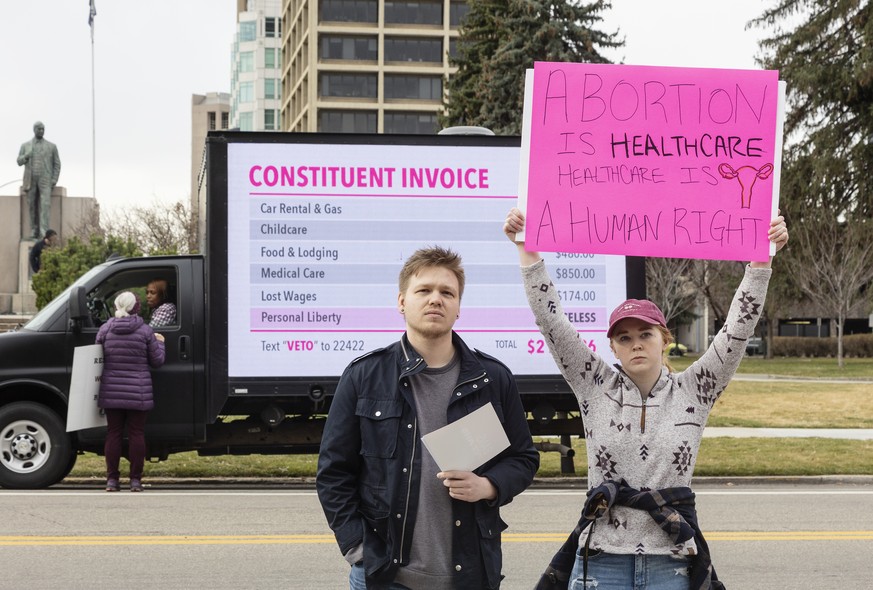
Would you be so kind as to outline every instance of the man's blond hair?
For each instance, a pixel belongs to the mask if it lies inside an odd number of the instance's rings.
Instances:
[[[462,261],[460,256],[452,250],[435,246],[420,249],[413,253],[406,261],[399,274],[399,288],[401,293],[405,292],[412,277],[423,269],[432,267],[445,268],[454,273],[458,281],[459,289],[459,300],[463,295],[465,283],[465,272],[462,266]]]

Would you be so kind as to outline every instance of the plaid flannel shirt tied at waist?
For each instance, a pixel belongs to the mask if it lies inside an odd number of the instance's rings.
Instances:
[[[644,491],[630,487],[622,480],[618,482],[609,481],[589,490],[580,519],[573,531],[554,557],[537,585],[535,590],[567,590],[575,559],[581,533],[614,505],[623,506],[647,511],[655,521],[669,536],[674,543],[680,544],[694,538],[699,552],[691,560],[691,590],[724,590],[724,584],[719,581],[712,565],[708,547],[697,522],[694,492],[688,487],[678,487]]]

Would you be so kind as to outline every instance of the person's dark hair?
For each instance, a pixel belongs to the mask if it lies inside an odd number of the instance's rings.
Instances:
[[[52,237],[57,235],[56,231],[52,229],[47,229],[44,236],[44,239],[48,239]]]
[[[412,277],[424,268],[435,267],[446,268],[455,274],[459,285],[459,298],[463,296],[465,281],[465,274],[460,256],[451,250],[436,246],[420,249],[413,253],[406,261],[400,272],[399,279],[399,288],[401,293],[405,292]]]
[[[168,289],[168,282],[164,279],[154,279],[148,283],[149,286],[154,285],[157,293],[160,299],[160,302],[163,303],[167,301]]]

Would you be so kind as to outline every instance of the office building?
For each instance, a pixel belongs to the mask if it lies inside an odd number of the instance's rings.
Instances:
[[[283,55],[281,117],[284,130],[313,132],[432,133],[437,132],[437,115],[441,109],[445,78],[454,69],[449,66],[449,55],[454,54],[460,21],[468,11],[466,0],[282,0],[282,13],[285,29],[282,39]]]
[[[230,126],[245,131],[269,131],[282,129],[280,116],[282,56],[281,51],[282,27],[282,0],[238,0],[237,29],[232,46],[231,65],[231,93]]]
[[[205,173],[205,139],[208,131],[229,129],[230,105],[230,93],[211,92],[204,95],[192,94],[191,121],[191,179],[190,202],[191,211],[195,212],[198,217],[198,236],[204,235],[205,214]]]

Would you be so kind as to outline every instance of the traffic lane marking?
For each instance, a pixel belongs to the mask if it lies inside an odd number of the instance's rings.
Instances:
[[[332,544],[336,542],[334,535],[310,534],[300,535],[160,535],[98,536],[94,535],[86,536],[0,536],[0,546],[40,546],[63,545],[174,545],[269,544]]]
[[[0,536],[0,546],[17,546],[22,547],[47,546],[151,545],[202,545],[331,544],[335,543],[334,535],[318,534],[302,534],[298,535],[192,535],[116,536]],[[705,532],[705,538],[709,541],[873,541],[873,531],[858,530],[854,531],[721,531]],[[564,533],[509,533],[502,535],[502,541],[512,543],[561,543],[568,537]]]
[[[4,497],[25,496],[29,498],[73,496],[99,496],[111,501],[123,501],[126,497],[140,502],[148,498],[156,499],[171,496],[209,496],[213,497],[230,496],[273,496],[284,497],[291,496],[314,497],[318,494],[314,491],[274,491],[270,490],[252,491],[183,491],[164,489],[152,489],[147,487],[148,494],[108,494],[103,490],[84,490],[78,491],[54,490],[13,491],[0,489],[0,500]],[[769,488],[765,490],[719,490],[709,489],[695,490],[695,496],[796,496],[819,495],[873,495],[873,489],[845,490],[841,489],[801,490],[777,489]],[[572,489],[527,490],[518,497],[549,496],[577,496],[584,499],[586,490],[579,488]]]

